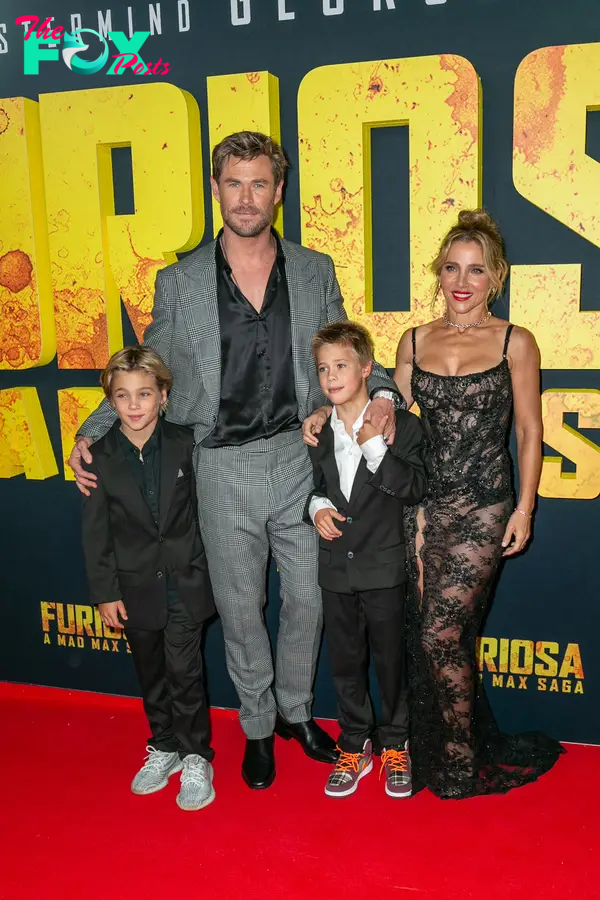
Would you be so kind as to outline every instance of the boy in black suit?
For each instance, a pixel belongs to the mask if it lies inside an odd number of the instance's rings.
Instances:
[[[127,347],[113,355],[101,377],[102,388],[120,417],[108,433],[95,444],[91,469],[97,476],[97,485],[83,506],[83,542],[86,568],[93,604],[97,604],[104,623],[111,628],[125,628],[138,677],[151,733],[146,761],[130,786],[135,794],[150,794],[166,786],[170,775],[182,771],[177,802],[181,809],[196,810],[208,805],[214,798],[209,716],[203,681],[201,640],[204,622],[214,611],[205,553],[198,528],[195,480],[192,464],[193,436],[191,430],[161,419],[173,378],[159,356],[148,347]]]
[[[373,743],[382,756],[387,794],[395,798],[407,798],[413,793],[408,749],[408,719],[404,629],[406,573],[402,507],[420,502],[426,491],[425,471],[421,455],[422,430],[418,418],[405,411],[397,411],[395,439],[389,448],[383,437],[385,419],[378,428],[362,418],[370,401],[365,382],[371,371],[374,347],[370,335],[361,325],[339,321],[320,330],[313,339],[313,351],[323,393],[334,406],[329,424],[321,430],[318,447],[309,447],[316,485],[307,503],[306,517],[313,522],[320,535],[319,580],[322,589],[325,629],[338,705],[340,757],[326,784],[325,794],[340,798],[354,793],[361,778],[372,770]],[[382,718],[376,727],[368,689],[369,648],[372,654],[380,689]]]

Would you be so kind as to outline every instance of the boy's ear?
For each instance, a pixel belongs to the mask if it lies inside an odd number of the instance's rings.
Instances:
[[[362,372],[363,376],[365,379],[369,377],[370,376],[372,372],[373,362],[371,359],[365,366],[363,366]]]

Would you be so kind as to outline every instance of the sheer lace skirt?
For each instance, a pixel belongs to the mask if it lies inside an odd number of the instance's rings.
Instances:
[[[411,751],[415,788],[426,786],[439,796],[460,798],[482,793],[503,792],[537,778],[553,764],[561,751],[559,744],[541,735],[500,735],[488,704],[476,665],[476,642],[485,618],[503,550],[501,540],[513,505],[510,498],[480,508],[468,490],[455,493],[448,501],[431,500],[406,512],[407,546],[410,586],[408,608],[408,649],[411,708]]]

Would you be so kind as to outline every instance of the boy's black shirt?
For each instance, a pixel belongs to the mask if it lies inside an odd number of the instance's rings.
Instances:
[[[189,429],[163,420],[148,453],[149,470],[144,470],[137,451],[120,431],[121,422],[117,420],[107,434],[91,446],[93,461],[87,468],[98,476],[97,486],[84,501],[82,519],[83,546],[91,598],[94,604],[123,600],[127,611],[129,628],[156,630],[164,628],[167,620],[168,584],[174,584],[192,620],[199,623],[215,612],[205,553],[198,527],[195,476],[193,468],[193,434]],[[148,502],[145,494],[152,489],[154,498],[158,487],[158,502]]]
[[[134,445],[119,428],[117,435],[125,456],[130,462],[133,474],[149,506],[156,524],[159,520],[161,448],[162,418],[159,418],[152,434],[141,449]]]

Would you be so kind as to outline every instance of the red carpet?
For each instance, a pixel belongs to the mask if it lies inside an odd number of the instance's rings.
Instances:
[[[425,791],[408,802],[388,799],[374,769],[353,797],[333,801],[322,794],[328,767],[306,759],[297,745],[276,741],[278,776],[271,790],[251,793],[238,774],[244,742],[235,715],[229,712],[214,711],[215,781],[216,801],[205,810],[187,814],[176,807],[177,777],[160,794],[139,798],[129,793],[129,783],[144,756],[145,723],[140,701],[40,688],[0,684],[0,719],[4,724],[1,755],[3,780],[0,804],[1,837],[0,894],[1,900],[185,900],[290,900],[316,898],[351,900],[410,897],[438,900],[530,898],[600,898],[600,852],[598,837],[600,748],[570,746],[553,771],[536,783],[504,796],[442,802]]]

